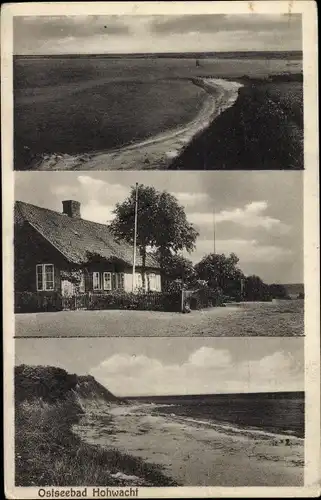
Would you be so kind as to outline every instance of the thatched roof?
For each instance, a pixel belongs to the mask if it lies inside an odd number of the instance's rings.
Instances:
[[[87,263],[90,255],[94,255],[108,261],[119,260],[132,267],[133,259],[133,250],[131,245],[124,241],[117,241],[109,229],[107,225],[102,224],[74,217],[69,217],[68,215],[19,201],[15,202],[15,220],[28,223],[51,244],[71,263],[78,264],[83,264]],[[159,263],[153,256],[148,255],[146,261],[146,266],[152,268],[159,268]],[[138,250],[137,255],[136,265],[140,267],[142,263]]]

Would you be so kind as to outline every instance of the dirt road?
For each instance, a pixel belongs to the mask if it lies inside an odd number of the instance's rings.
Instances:
[[[282,301],[282,304],[264,303],[245,303],[223,307],[218,307],[197,311],[193,311],[189,314],[149,311],[111,310],[103,310],[91,311],[87,310],[21,314],[15,314],[15,337],[41,337],[118,336],[186,337],[263,336],[300,336],[304,334],[304,316],[303,301]]]

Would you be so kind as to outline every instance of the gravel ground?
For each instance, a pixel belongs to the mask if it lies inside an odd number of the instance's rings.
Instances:
[[[189,314],[159,312],[149,311],[134,311],[108,310],[90,311],[84,310],[43,313],[19,314],[15,315],[15,337],[51,337],[122,336],[129,337],[138,336],[198,337],[207,336],[211,337],[242,336],[304,336],[304,314],[303,301],[295,301],[283,301],[279,303],[246,303],[224,307],[220,307],[199,311],[193,311]]]

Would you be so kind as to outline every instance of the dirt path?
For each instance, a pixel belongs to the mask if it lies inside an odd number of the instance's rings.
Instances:
[[[303,439],[266,433],[262,431],[253,431],[236,429],[229,425],[220,425],[209,422],[195,421],[170,414],[166,416],[151,414],[151,405],[140,405],[125,407],[114,405],[99,418],[95,412],[89,412],[83,422],[75,428],[76,433],[89,443],[98,444],[107,448],[116,448],[122,452],[142,458],[146,461],[161,466],[164,473],[184,486],[296,486],[303,484]],[[284,442],[285,437],[291,441],[287,447]]]
[[[162,133],[152,138],[120,148],[105,152],[100,152],[95,154],[75,155],[52,155],[49,161],[48,158],[36,167],[41,170],[72,170],[131,170],[166,169],[174,158],[178,156],[195,135],[199,133],[209,126],[211,122],[225,110],[234,104],[238,96],[238,90],[241,84],[220,79],[199,79],[194,80],[195,84],[200,86],[208,92],[208,96],[201,110],[194,120],[185,126]]]

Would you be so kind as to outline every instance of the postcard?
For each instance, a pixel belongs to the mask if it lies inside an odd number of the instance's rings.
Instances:
[[[145,2],[75,2],[3,4],[2,11],[2,108],[4,315],[4,380],[5,496],[9,499],[58,498],[257,498],[318,497],[320,493],[320,375],[318,129],[317,41],[317,10],[314,1]]]

